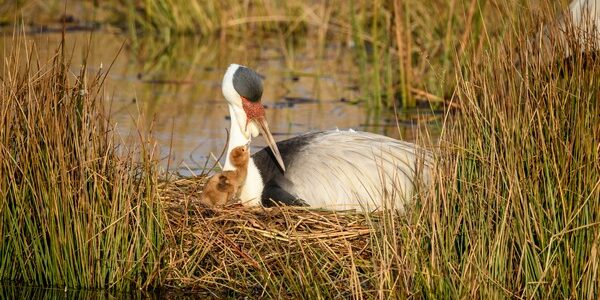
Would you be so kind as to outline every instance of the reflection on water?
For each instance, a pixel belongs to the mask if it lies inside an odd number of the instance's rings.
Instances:
[[[162,157],[166,157],[171,148],[171,166],[178,166],[181,170],[196,170],[204,165],[210,153],[219,154],[225,145],[226,130],[229,126],[228,110],[220,89],[221,79],[227,66],[231,63],[243,64],[255,69],[264,77],[263,101],[267,108],[267,117],[276,139],[282,140],[308,131],[337,128],[369,131],[414,141],[418,126],[401,114],[398,127],[393,114],[371,114],[360,102],[361,94],[357,87],[359,78],[351,51],[339,44],[328,45],[323,51],[318,51],[312,41],[298,42],[291,46],[275,39],[245,40],[202,39],[190,37],[179,37],[166,44],[149,39],[136,41],[135,47],[122,35],[101,31],[66,34],[67,49],[73,49],[73,72],[77,71],[89,46],[88,70],[95,73],[100,67],[107,69],[116,56],[105,89],[105,98],[111,102],[112,117],[124,137],[135,133],[137,123],[152,132],[161,146]],[[60,33],[50,33],[27,36],[35,40],[41,59],[49,58],[60,40]],[[11,45],[11,37],[3,37],[2,47],[6,48]],[[258,148],[264,145],[261,138],[252,144]],[[124,49],[117,55],[122,45]]]

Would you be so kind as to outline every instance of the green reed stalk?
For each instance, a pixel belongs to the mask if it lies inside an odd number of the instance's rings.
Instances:
[[[106,74],[102,72],[89,75],[84,65],[76,76],[72,76],[70,63],[60,46],[51,61],[44,63],[37,60],[35,47],[29,46],[24,37],[14,38],[13,47],[6,59],[1,84],[2,98],[0,118],[0,221],[0,278],[30,285],[56,286],[63,288],[116,288],[121,290],[133,288],[146,288],[157,284],[162,244],[160,207],[156,190],[157,172],[151,151],[143,146],[141,154],[122,149],[120,155],[114,143],[115,136],[105,114],[101,90]]]

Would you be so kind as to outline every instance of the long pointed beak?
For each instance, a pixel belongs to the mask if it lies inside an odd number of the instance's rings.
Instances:
[[[260,117],[260,118],[253,119],[259,126],[262,135],[265,139],[274,156],[282,170],[285,172],[285,166],[275,141],[268,127],[268,125],[264,117]]]

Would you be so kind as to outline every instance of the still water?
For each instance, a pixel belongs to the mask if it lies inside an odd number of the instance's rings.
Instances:
[[[251,67],[264,76],[264,88],[263,101],[270,126],[276,140],[282,140],[309,131],[339,128],[369,131],[411,141],[415,139],[419,127],[410,113],[376,112],[367,108],[365,96],[359,89],[360,76],[351,51],[341,43],[334,43],[320,49],[310,40],[289,43],[273,38],[227,40],[222,38],[177,37],[165,42],[149,38],[132,40],[122,34],[108,30],[72,32],[66,34],[66,51],[72,53],[72,72],[77,74],[87,53],[88,72],[93,73],[111,68],[103,93],[111,112],[111,117],[124,141],[137,136],[138,129],[152,133],[160,148],[163,165],[187,175],[198,173],[208,160],[214,162],[226,144],[226,130],[229,126],[227,106],[221,92],[221,79],[229,63],[238,63]],[[28,33],[27,39],[34,41],[42,63],[52,56],[61,39],[60,32]],[[12,36],[6,33],[2,38],[2,47],[7,50],[12,44]],[[260,137],[253,142],[254,151],[265,145]],[[430,122],[427,127],[435,136],[438,126]],[[432,113],[426,110],[418,115]]]

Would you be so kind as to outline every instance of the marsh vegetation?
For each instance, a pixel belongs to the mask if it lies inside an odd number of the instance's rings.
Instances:
[[[535,49],[528,46],[541,24],[550,24],[558,11],[541,1],[374,1],[154,1],[85,3],[66,9],[61,1],[20,1],[1,4],[4,23],[29,24],[2,27],[13,35],[5,48],[1,77],[0,148],[0,278],[27,285],[77,289],[103,288],[119,290],[173,288],[183,291],[238,297],[349,298],[425,297],[438,298],[595,298],[600,292],[600,227],[600,68],[594,51],[571,36],[570,56],[565,58],[566,49]],[[317,211],[304,208],[247,208],[236,206],[206,211],[198,202],[204,177],[182,178],[165,174],[165,153],[155,138],[143,109],[132,120],[133,135],[124,136],[113,120],[110,91],[112,64],[105,60],[102,69],[88,63],[94,47],[84,46],[81,57],[68,45],[69,34],[62,34],[59,46],[48,51],[30,39],[43,26],[45,31],[73,26],[101,31],[113,30],[128,38],[124,51],[155,58],[151,63],[138,65],[142,78],[157,86],[165,80],[160,70],[174,70],[168,78],[177,80],[176,87],[186,89],[196,64],[180,65],[156,53],[184,56],[177,48],[183,37],[195,36],[224,46],[221,54],[201,47],[190,59],[209,55],[226,67],[230,51],[245,53],[245,49],[273,50],[259,47],[261,40],[271,40],[290,80],[326,77],[332,65],[350,75],[358,86],[344,97],[369,111],[378,111],[394,116],[421,106],[430,112],[411,120],[441,128],[435,135],[419,125],[414,140],[433,149],[437,162],[432,193],[419,194],[406,214],[387,211],[371,213]],[[298,45],[309,45],[314,66],[304,67]],[[28,17],[33,10],[39,12],[35,19],[15,20],[14,11]],[[239,62],[251,65],[256,56],[239,54]],[[150,101],[151,94],[138,95],[136,102]],[[314,89],[310,97],[321,99],[319,89]],[[331,59],[331,52],[350,59]],[[221,96],[205,93],[215,100]]]

